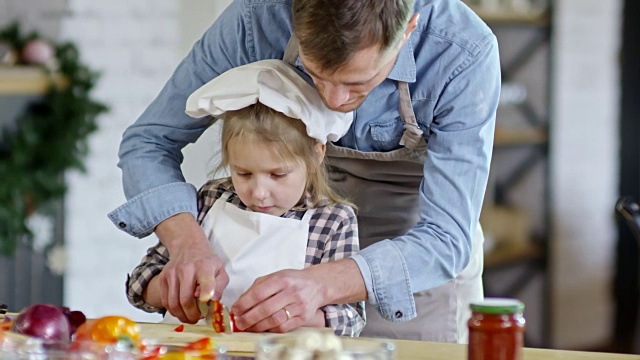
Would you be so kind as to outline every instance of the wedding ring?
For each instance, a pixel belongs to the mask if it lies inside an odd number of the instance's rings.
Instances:
[[[285,311],[287,317],[287,321],[289,321],[291,319],[291,315],[289,311],[285,308],[282,309]]]

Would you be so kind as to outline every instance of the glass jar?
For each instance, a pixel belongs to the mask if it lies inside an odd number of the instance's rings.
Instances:
[[[395,345],[390,341],[360,338],[342,338],[325,329],[309,329],[297,330],[285,335],[275,335],[260,338],[257,342],[255,360],[311,360],[318,359],[323,360],[327,359],[354,360],[395,360]]]
[[[486,298],[485,300],[471,304],[472,315],[468,322],[469,333],[468,360],[519,360],[523,358],[522,352],[524,339],[525,321],[523,315],[524,305],[520,300],[501,298]]]

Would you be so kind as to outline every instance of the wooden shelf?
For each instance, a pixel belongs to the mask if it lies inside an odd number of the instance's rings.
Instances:
[[[548,140],[548,135],[545,129],[535,129],[531,128],[525,129],[511,129],[501,128],[497,127],[495,131],[494,146],[506,146],[529,145],[540,145],[545,144]]]
[[[541,246],[532,244],[525,245],[513,246],[498,245],[492,250],[484,254],[484,268],[494,268],[502,266],[505,266],[519,262],[527,261],[531,260],[542,259],[544,255],[544,252]]]
[[[45,94],[53,83],[60,87],[64,87],[66,83],[65,79],[60,75],[49,76],[42,68],[25,66],[0,66],[0,95],[36,95]]]
[[[488,24],[522,25],[545,26],[550,25],[550,18],[547,12],[541,13],[522,13],[510,11],[489,12],[478,9],[474,9],[477,15],[481,17]]]

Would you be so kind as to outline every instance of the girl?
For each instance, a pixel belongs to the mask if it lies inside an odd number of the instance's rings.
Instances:
[[[208,181],[198,192],[198,218],[216,253],[224,262],[230,281],[220,300],[229,308],[256,278],[284,269],[300,269],[317,264],[350,257],[359,250],[356,217],[350,204],[336,195],[329,186],[323,163],[326,139],[335,140],[345,133],[351,122],[350,115],[332,112],[325,108],[318,94],[292,67],[278,60],[267,60],[230,70],[199,89],[188,99],[187,114],[198,117],[206,114],[224,116],[221,135],[221,163],[216,170],[229,169],[231,177]],[[147,312],[165,312],[160,297],[160,286],[157,276],[169,259],[167,249],[159,243],[151,248],[127,280],[127,296],[131,304]],[[321,307],[306,326],[331,327],[337,335],[358,336],[365,324],[364,303],[337,304]],[[291,320],[291,313],[284,307],[287,321]]]

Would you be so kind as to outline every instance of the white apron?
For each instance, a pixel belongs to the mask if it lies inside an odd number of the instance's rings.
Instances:
[[[223,196],[216,200],[203,220],[201,225],[215,252],[225,264],[225,270],[229,277],[229,283],[223,293],[221,301],[229,309],[236,301],[252,284],[256,278],[284,269],[304,269],[309,231],[309,221],[316,209],[308,209],[301,220],[280,217],[241,209],[227,202],[230,193],[226,191]],[[178,323],[179,321],[167,312],[163,321],[167,323]]]
[[[405,147],[388,152],[364,152],[338,146],[328,143],[326,155],[332,181],[336,190],[353,201],[358,208],[357,214],[359,226],[360,244],[363,248],[377,241],[404,235],[418,221],[418,197],[420,184],[424,177],[423,166],[427,154],[425,142],[418,127],[412,107],[408,84],[404,82],[398,82],[400,114],[405,124],[405,130],[401,142]],[[483,299],[482,273],[483,267],[483,235],[479,223],[472,238],[471,260],[467,267],[454,279],[439,287],[413,294],[418,317],[408,322],[393,322],[383,319],[374,305],[366,304],[367,322],[361,336],[366,336],[430,341],[467,343],[468,339],[467,321],[471,314],[468,303]],[[295,65],[298,55],[297,39],[291,36],[283,60]]]

